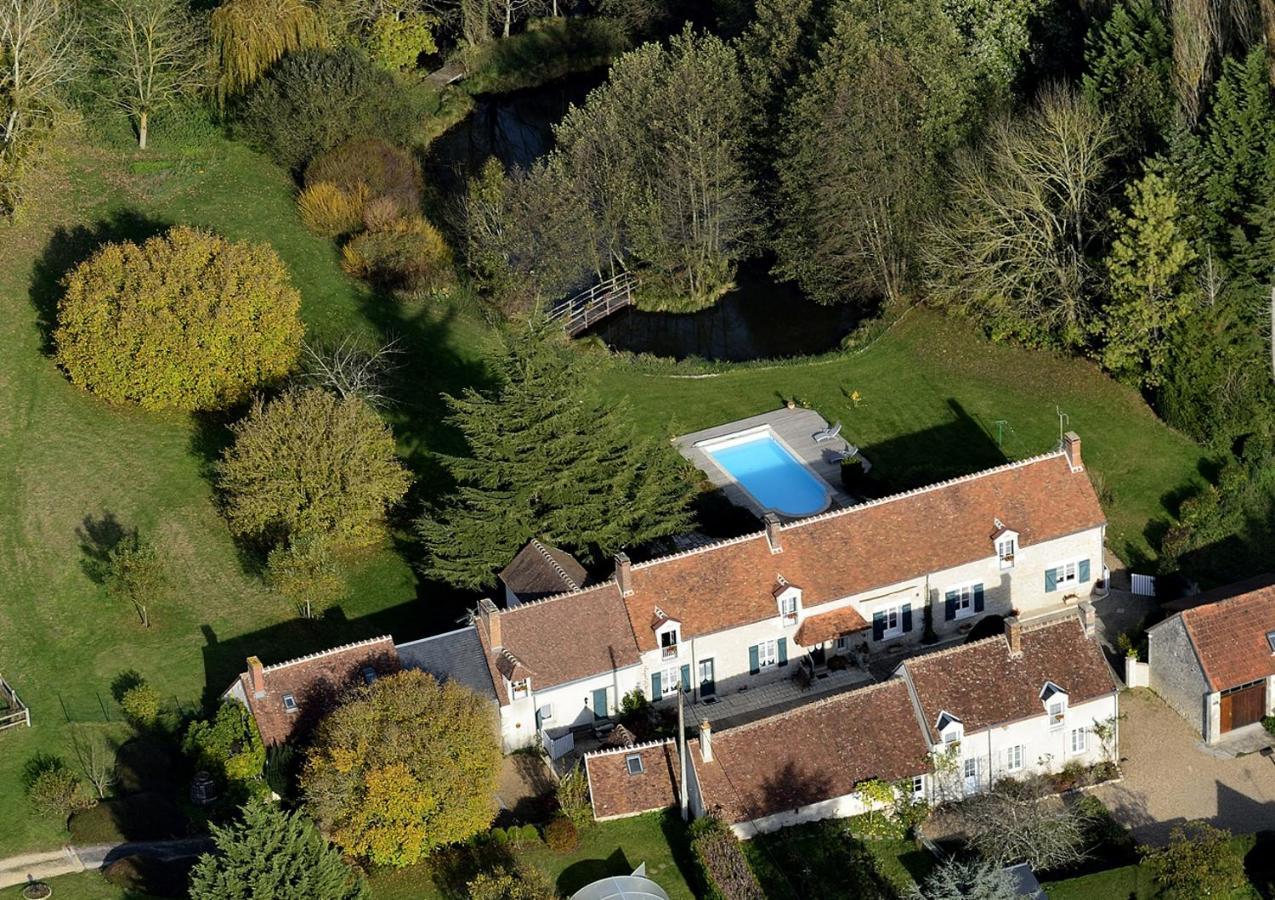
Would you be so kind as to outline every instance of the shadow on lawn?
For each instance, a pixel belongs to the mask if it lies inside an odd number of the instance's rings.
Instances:
[[[947,403],[953,417],[943,424],[878,442],[862,445],[863,455],[874,464],[873,474],[878,476],[887,492],[905,491],[1006,463],[1006,457],[985,425],[970,415],[956,399],[948,398]],[[849,433],[848,437],[852,442],[855,436]]]
[[[56,230],[32,268],[28,294],[36,312],[36,320],[42,336],[42,350],[47,355],[54,351],[53,335],[57,324],[57,305],[63,293],[62,281],[67,274],[106,243],[128,240],[137,241],[151,237],[167,229],[171,223],[153,219],[135,210],[124,209],[118,211],[90,226],[79,225],[69,228],[61,227]]]

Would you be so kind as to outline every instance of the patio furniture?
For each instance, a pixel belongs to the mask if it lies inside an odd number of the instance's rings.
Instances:
[[[832,440],[838,437],[842,428],[842,423],[838,420],[834,425],[823,429],[813,434],[813,438],[816,443],[820,443]]]

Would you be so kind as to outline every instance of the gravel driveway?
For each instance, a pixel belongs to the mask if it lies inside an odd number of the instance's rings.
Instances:
[[[1121,693],[1120,710],[1127,718],[1120,723],[1120,747],[1124,782],[1100,788],[1096,792],[1120,822],[1131,828],[1139,842],[1166,843],[1172,827],[1186,820],[1204,818],[1237,834],[1275,828],[1275,761],[1257,754],[1236,758],[1221,758],[1203,749],[1200,739],[1178,715],[1149,690],[1139,689]]]

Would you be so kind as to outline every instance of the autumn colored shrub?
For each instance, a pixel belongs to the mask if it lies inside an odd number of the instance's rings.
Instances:
[[[57,361],[75,384],[113,403],[135,402],[149,409],[207,410],[228,407],[246,399],[254,389],[282,378],[295,368],[304,331],[299,316],[300,298],[282,261],[268,244],[230,241],[206,231],[179,226],[139,244],[128,242],[107,244],[65,278],[55,335]]]
[[[310,185],[328,181],[347,192],[353,192],[361,185],[365,186],[369,198],[388,197],[394,202],[399,216],[418,214],[420,208],[422,185],[420,168],[412,154],[388,141],[374,137],[364,137],[350,140],[315,158],[305,170],[305,184]]]
[[[363,206],[362,224],[367,231],[379,231],[391,228],[401,219],[401,211],[398,203],[394,198],[386,196],[372,198]]]
[[[691,828],[691,849],[701,868],[704,883],[707,889],[706,896],[712,900],[764,900],[765,895],[734,833],[718,818],[707,816],[696,821]]]
[[[574,822],[563,813],[555,816],[546,825],[544,829],[544,836],[545,842],[550,849],[558,853],[567,853],[573,851],[579,844],[578,830]]]
[[[362,224],[367,190],[360,184],[348,192],[330,182],[320,181],[307,186],[298,197],[298,210],[303,223],[310,232],[323,237],[334,238],[353,232]]]
[[[161,709],[161,700],[158,690],[143,682],[132,686],[122,694],[120,704],[129,722],[140,729],[148,729],[154,727],[158,720]]]
[[[342,266],[349,273],[390,289],[437,291],[449,287],[454,277],[452,253],[440,231],[420,216],[399,220],[384,229],[360,233],[342,248]]]

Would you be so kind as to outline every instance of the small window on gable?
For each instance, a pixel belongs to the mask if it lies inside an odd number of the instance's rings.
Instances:
[[[626,768],[629,775],[633,776],[641,774],[645,771],[641,756],[637,754],[632,754],[626,757]]]
[[[286,712],[291,713],[296,712],[299,708],[297,703],[293,694],[289,693],[285,693],[282,698],[283,705]]]
[[[510,682],[511,693],[514,700],[524,699],[529,694],[529,679],[522,679],[522,680]]]
[[[936,724],[936,728],[946,749],[960,742],[963,737],[963,724],[958,718],[945,711],[940,713]]]
[[[996,537],[996,553],[1002,569],[1013,568],[1017,546],[1017,533],[1009,530],[1004,530]]]
[[[1046,682],[1041,691],[1040,697],[1047,713],[1051,730],[1057,730],[1062,728],[1064,724],[1068,702],[1068,696],[1065,690],[1053,682]]]

